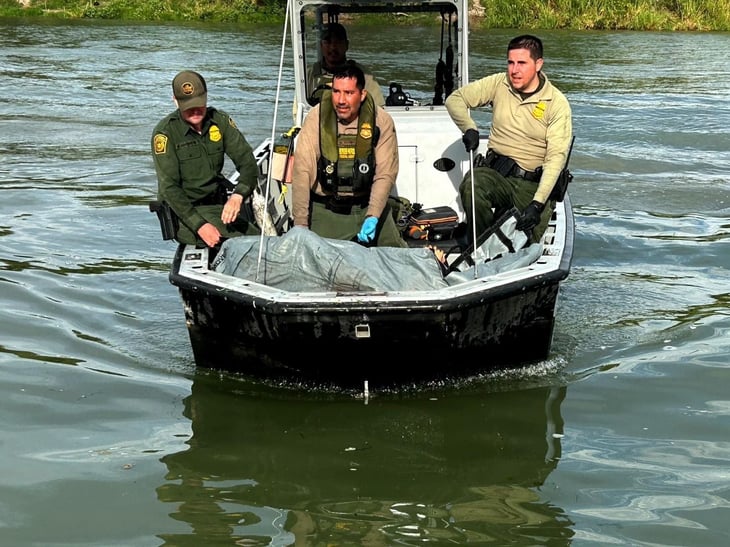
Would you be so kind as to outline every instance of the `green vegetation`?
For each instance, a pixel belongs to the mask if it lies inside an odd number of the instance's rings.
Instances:
[[[730,31],[730,0],[473,0],[472,25],[483,28],[621,30],[684,31]],[[0,0],[0,16],[17,17],[51,16],[61,18],[116,19],[135,21],[197,21],[237,23],[276,22],[283,20],[286,0],[117,0]]]
[[[196,21],[233,23],[270,22],[283,20],[286,4],[285,0],[120,0],[0,0],[0,16],[51,16],[59,18],[75,19],[79,18],[140,21]]]
[[[694,30],[711,31],[730,30],[730,0],[481,0],[481,4],[488,8],[484,23],[489,28],[528,28],[551,29],[556,28],[598,30],[636,30],[667,31]]]

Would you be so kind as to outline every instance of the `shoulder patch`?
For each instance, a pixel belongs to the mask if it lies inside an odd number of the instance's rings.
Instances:
[[[230,116],[229,119],[229,125],[234,128],[238,128],[237,127],[234,121]]]
[[[168,138],[166,135],[157,133],[154,137],[153,141],[154,153],[157,154],[165,154],[167,148]]]

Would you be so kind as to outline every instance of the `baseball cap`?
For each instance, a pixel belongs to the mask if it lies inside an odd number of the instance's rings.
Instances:
[[[172,83],[173,92],[174,96],[177,101],[179,110],[184,111],[191,108],[198,107],[205,107],[207,103],[207,86],[203,77],[195,71],[182,71],[175,76]]]
[[[325,28],[321,36],[321,40],[326,41],[330,40],[347,41],[347,34],[346,30],[344,26],[338,23],[329,23]]]

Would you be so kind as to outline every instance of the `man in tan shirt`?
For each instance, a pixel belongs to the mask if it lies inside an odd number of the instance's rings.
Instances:
[[[365,82],[364,74],[358,66],[348,64],[335,71],[332,82],[332,89],[325,91],[322,101],[309,112],[303,123],[296,142],[292,183],[292,211],[295,226],[308,227],[320,236],[335,239],[356,240],[360,243],[403,247],[407,246],[393,219],[388,199],[397,177],[399,164],[397,139],[393,121],[389,114],[377,106],[364,88]]]
[[[467,152],[475,152],[479,144],[479,134],[468,110],[486,105],[493,107],[492,124],[489,136],[489,150],[486,155],[486,166],[473,167],[475,215],[472,219],[472,176],[469,172],[461,183],[459,191],[469,224],[475,222],[478,236],[490,227],[494,219],[493,208],[499,211],[515,206],[523,213],[517,228],[531,233],[535,240],[539,239],[546,228],[554,207],[554,202],[551,194],[558,178],[566,165],[572,138],[572,122],[570,105],[565,97],[541,71],[543,64],[543,47],[540,39],[529,34],[513,38],[508,45],[507,70],[470,83],[454,91],[444,103],[455,123],[463,133],[463,139]]]

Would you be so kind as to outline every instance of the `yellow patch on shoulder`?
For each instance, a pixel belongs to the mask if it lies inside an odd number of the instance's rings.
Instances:
[[[229,119],[229,125],[234,128],[238,128],[237,127],[234,121],[230,116]]]
[[[165,154],[167,149],[168,137],[163,134],[155,134],[153,141],[154,150],[155,154]]]
[[[209,137],[212,142],[219,142],[222,138],[222,136],[219,127],[216,125],[212,125],[209,132]]]
[[[539,120],[543,118],[545,114],[545,111],[547,107],[547,105],[544,101],[540,101],[535,107],[532,112],[532,114],[534,118]]]
[[[372,138],[372,127],[370,123],[366,122],[362,124],[360,131],[360,137],[364,139],[368,139]]]

